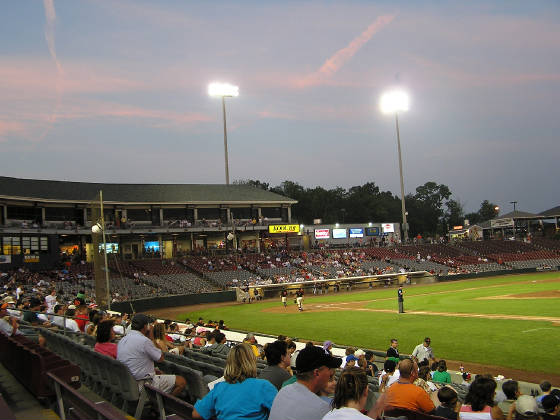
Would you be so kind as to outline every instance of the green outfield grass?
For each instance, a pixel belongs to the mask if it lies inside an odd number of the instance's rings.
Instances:
[[[275,335],[280,334],[318,341],[329,339],[340,345],[352,345],[357,347],[386,350],[392,337],[399,339],[401,353],[409,353],[426,336],[430,336],[436,357],[543,372],[560,372],[560,359],[556,356],[560,344],[560,324],[554,324],[548,321],[537,321],[502,319],[467,318],[454,316],[403,314],[369,311],[374,310],[397,310],[396,289],[379,289],[358,293],[341,293],[315,297],[307,295],[304,304],[325,303],[361,302],[364,311],[350,309],[327,312],[278,313],[262,312],[266,308],[281,306],[279,300],[255,304],[227,306],[183,314],[182,318],[224,319],[231,328]],[[466,281],[448,282],[422,286],[405,286],[405,311],[418,311],[435,312],[560,317],[560,299],[516,299],[482,300],[477,298],[525,293],[555,291],[560,289],[560,273],[541,273],[537,274],[503,276]]]

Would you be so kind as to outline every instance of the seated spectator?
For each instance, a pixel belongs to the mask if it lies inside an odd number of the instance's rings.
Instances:
[[[353,347],[349,347],[345,349],[345,357],[342,358],[342,363],[341,367],[343,370],[346,364],[346,359],[349,355],[353,355],[355,353],[355,349]]]
[[[169,342],[166,338],[165,324],[161,323],[156,323],[153,328],[153,342],[155,346],[165,353],[168,352],[176,354],[183,354],[184,349],[183,346],[176,346]]]
[[[208,354],[215,355],[219,354],[226,355],[229,353],[230,349],[226,344],[226,335],[216,330],[213,332],[214,338],[215,343],[210,346],[201,348],[201,352]]]
[[[204,347],[206,343],[207,339],[206,340],[207,331],[204,327],[200,326],[199,326],[197,327],[196,328],[196,335],[192,341],[193,345],[200,347]]]
[[[448,386],[444,386],[438,391],[437,395],[441,405],[436,408],[435,415],[446,418],[452,420],[457,420],[460,407],[458,403],[458,396],[456,391],[452,388]]]
[[[513,380],[507,380],[502,385],[502,390],[506,397],[506,400],[502,401],[498,403],[498,407],[502,410],[503,413],[508,413],[511,406],[517,399],[521,394],[519,390],[518,382]]]
[[[117,359],[127,366],[131,373],[138,383],[141,388],[145,382],[150,381],[154,387],[177,396],[183,391],[186,385],[186,381],[183,377],[174,375],[162,375],[156,374],[154,363],[155,361],[159,362],[164,360],[163,352],[155,346],[148,336],[152,335],[152,320],[147,316],[143,314],[136,314],[132,320],[130,332],[121,339],[118,344],[117,355]]]
[[[422,366],[418,371],[418,378],[414,382],[415,385],[420,387],[426,391],[429,395],[438,389],[432,380],[430,373],[430,368],[427,366]]]
[[[418,374],[417,365],[412,359],[403,359],[399,365],[400,377],[398,382],[393,383],[379,399],[376,404],[368,414],[371,417],[376,418],[384,411],[389,408],[399,408],[427,413],[431,413],[435,410],[435,406],[430,397],[423,389],[413,384]]]
[[[545,412],[541,415],[543,420],[560,420],[560,391],[554,389],[550,394],[544,397],[541,402],[543,408]]]
[[[80,304],[80,305],[76,307],[75,320],[81,332],[85,332],[85,327],[86,325],[89,321],[88,309],[86,305],[84,304]]]
[[[374,362],[375,358],[375,356],[373,352],[369,350],[368,349],[365,353],[365,359],[367,363],[366,368],[366,374],[369,376],[376,376],[379,370],[377,366]]]
[[[257,378],[269,380],[279,391],[282,386],[283,382],[291,378],[292,375],[286,370],[290,367],[291,356],[287,349],[287,342],[278,340],[277,341],[267,344],[264,348],[266,359],[268,366],[262,370]]]
[[[323,346],[324,352],[332,356],[332,349],[333,345],[334,345],[332,341],[328,340],[324,342]]]
[[[357,362],[358,362],[358,358],[355,355],[351,354],[346,357],[346,363],[344,369],[348,368],[355,367]]]
[[[336,385],[334,397],[331,404],[332,408],[323,418],[323,420],[364,419],[364,420],[371,418],[361,413],[365,406],[368,395],[368,383],[367,376],[363,370],[358,368],[346,367],[342,373]]]
[[[64,315],[68,318],[63,318],[64,326],[67,329],[71,331],[79,333],[81,332],[77,323],[72,317],[76,316],[75,315],[75,309],[76,309],[74,305],[69,305]]]
[[[104,354],[115,359],[117,358],[117,344],[113,342],[116,335],[113,328],[114,324],[114,320],[111,319],[100,322],[97,327],[96,336],[96,343],[94,347],[94,350],[102,354]]]
[[[432,376],[434,382],[452,383],[451,382],[451,377],[449,373],[447,372],[447,368],[446,361],[442,359],[438,363],[438,367],[437,371],[434,372],[433,377]]]
[[[266,420],[268,416],[277,391],[269,381],[256,378],[257,369],[256,364],[256,358],[250,346],[244,343],[236,346],[229,352],[224,373],[224,382],[217,383],[205,397],[195,403],[192,415],[192,419],[215,419],[219,420],[234,419],[247,419]]]
[[[536,400],[532,396],[526,395],[520,395],[518,398],[510,407],[507,418],[509,420],[513,419],[520,420],[526,420],[541,419],[538,415],[538,409]]]
[[[23,321],[27,322],[33,325],[38,325],[47,324],[44,319],[40,318],[36,312],[41,311],[41,301],[37,298],[33,297],[29,299],[27,307],[27,311],[23,311]]]
[[[260,356],[260,352],[257,346],[257,341],[253,333],[248,333],[242,343],[246,343],[250,345],[252,350],[255,355],[255,357],[259,358]]]
[[[393,383],[397,381],[400,375],[396,375],[396,364],[392,359],[387,359],[384,363],[384,369],[381,374],[379,378],[379,393],[385,392],[386,388],[390,386]]]
[[[85,329],[86,334],[90,335],[91,336],[96,336],[97,330],[97,328],[99,324],[104,318],[105,317],[104,313],[94,310],[95,311],[91,311],[89,315],[90,321],[86,326]]]
[[[462,380],[461,385],[464,385],[468,387],[470,386],[472,379],[472,375],[468,372],[463,372],[462,375]]]
[[[542,393],[535,398],[537,402],[539,408],[539,412],[544,412],[543,408],[542,407],[542,400],[545,396],[550,394],[551,389],[552,385],[549,381],[542,381],[539,385],[540,388]]]
[[[268,420],[297,420],[301,419],[312,420],[321,419],[330,409],[329,404],[316,394],[326,387],[329,381],[334,375],[334,369],[340,367],[342,360],[324,353],[323,347],[307,346],[298,353],[296,361],[297,381],[282,388],[274,400]]]
[[[19,324],[16,318],[8,315],[7,309],[9,304],[4,302],[0,307],[0,331],[6,335],[10,336],[17,335],[23,334],[18,329]]]
[[[496,420],[500,420],[504,418],[503,412],[498,406],[494,404],[494,396],[496,388],[496,383],[492,378],[478,375],[469,388],[469,390],[465,398],[465,402],[461,407],[459,416],[463,420],[478,419]]]

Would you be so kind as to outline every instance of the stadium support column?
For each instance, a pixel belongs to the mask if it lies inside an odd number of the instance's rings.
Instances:
[[[1,220],[3,225],[6,225],[7,223],[7,205],[3,205],[2,208],[2,220]]]
[[[288,206],[287,210],[288,222],[289,223],[291,223],[291,206]]]

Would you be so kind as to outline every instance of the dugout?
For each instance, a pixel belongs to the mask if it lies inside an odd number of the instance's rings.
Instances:
[[[288,292],[288,297],[293,297],[299,288],[303,287],[306,296],[316,296],[324,294],[329,294],[396,286],[400,284],[422,284],[435,283],[437,280],[435,276],[425,271],[418,271],[416,272],[398,273],[369,276],[364,276],[324,279],[322,280],[263,285],[258,285],[259,295],[266,299],[279,298],[281,291],[285,288]],[[255,287],[249,287],[239,288],[236,288],[236,299],[240,302],[246,301],[253,296]]]

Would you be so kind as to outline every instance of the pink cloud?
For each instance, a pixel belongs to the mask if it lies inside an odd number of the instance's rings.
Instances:
[[[339,71],[342,66],[354,56],[375,34],[394,19],[394,15],[384,15],[379,17],[369,25],[365,31],[355,38],[346,46],[338,51],[324,62],[320,69],[298,81],[299,87],[307,87],[322,84],[326,84],[329,78]]]
[[[257,114],[260,118],[279,119],[294,119],[296,118],[292,115],[287,113],[283,113],[274,111],[266,110],[262,110],[257,113]]]
[[[20,134],[24,132],[25,131],[25,127],[22,123],[14,121],[6,121],[0,120],[0,140],[1,142],[2,138],[10,134]]]

